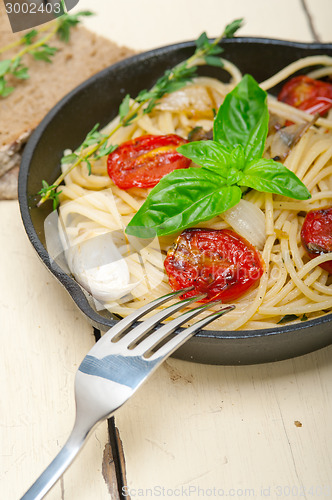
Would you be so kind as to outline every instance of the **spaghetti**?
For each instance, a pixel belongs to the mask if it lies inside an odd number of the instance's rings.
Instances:
[[[270,328],[278,325],[283,319],[294,318],[298,321],[316,317],[332,309],[332,286],[328,272],[321,268],[320,264],[332,259],[332,253],[322,255],[310,260],[302,246],[300,234],[305,214],[310,210],[332,205],[332,112],[328,117],[317,119],[314,126],[308,126],[299,134],[295,145],[287,151],[283,163],[306,185],[312,196],[309,200],[297,201],[278,195],[251,190],[242,197],[263,214],[265,235],[261,252],[266,268],[257,286],[235,301],[236,309],[215,322],[215,328],[224,330]],[[128,254],[128,243],[124,234],[125,228],[147,197],[150,189],[134,188],[125,191],[114,185],[107,173],[106,157],[93,162],[90,176],[85,164],[80,165],[67,175],[60,196],[61,204],[60,209],[61,219],[73,245],[93,235],[112,231],[114,242],[121,254],[126,256],[131,283],[136,284],[122,297],[103,301],[103,307],[124,317],[144,303],[170,291],[163,264],[167,252],[178,235],[161,236],[146,247],[140,247],[140,253]],[[117,131],[110,142],[117,144],[147,134],[176,134],[185,138],[197,126],[208,132],[213,126],[213,109],[218,109],[225,96],[241,79],[241,72],[228,61],[225,67],[232,79],[226,84],[207,77],[199,77],[182,89],[164,97],[149,115],[143,115],[134,123]],[[302,126],[312,121],[312,116],[277,100],[270,94],[268,98],[269,111],[282,128],[278,132],[275,127],[267,138],[264,156],[269,159],[279,154],[280,145],[283,141],[281,131],[293,134]],[[332,58],[325,56],[314,56],[297,61],[259,85],[267,92],[294,73],[307,67],[320,66],[308,76],[319,77],[332,74]],[[196,227],[216,229],[232,229],[228,218],[222,214],[211,220],[201,223]],[[105,132],[116,124],[118,117],[106,127]],[[294,125],[284,126],[286,120]]]

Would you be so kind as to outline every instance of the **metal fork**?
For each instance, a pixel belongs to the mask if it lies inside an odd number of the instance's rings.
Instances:
[[[147,304],[120,321],[103,335],[84,358],[76,374],[75,383],[76,417],[72,431],[66,443],[55,458],[20,500],[37,500],[43,498],[71,463],[96,424],[109,417],[132,396],[138,388],[165,359],[200,329],[222,315],[232,310],[235,306],[228,306],[202,319],[191,326],[183,329],[168,339],[168,337],[187,321],[217,302],[200,305],[183,313],[178,317],[160,326],[160,322],[171,316],[177,311],[194,302],[202,299],[206,295],[198,295],[178,302],[156,313],[151,317],[135,325],[138,320],[157,307],[190,290],[187,288],[161,297]]]

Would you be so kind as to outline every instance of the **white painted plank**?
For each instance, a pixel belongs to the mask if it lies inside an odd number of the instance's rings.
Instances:
[[[328,43],[332,43],[332,31],[331,27],[332,21],[332,2],[329,0],[305,0],[305,4],[309,13],[310,13],[313,25],[316,31],[320,41]]]
[[[92,329],[73,303],[64,289],[57,283],[39,260],[23,230],[17,202],[0,202],[0,218],[1,222],[0,241],[1,254],[0,271],[1,360],[0,367],[0,385],[1,389],[0,410],[0,483],[1,499],[16,500],[26,490],[53,458],[67,439],[74,420],[74,402],[73,385],[75,372],[81,360],[94,342]],[[65,498],[85,500],[108,497],[107,488],[101,473],[103,450],[108,439],[106,423],[97,429],[75,463],[65,475],[62,483],[58,483],[48,498],[61,499],[61,489],[65,491]]]
[[[237,18],[244,18],[245,24],[238,34],[244,36],[256,36],[287,39],[295,41],[312,41],[312,36],[300,0],[203,0],[170,0],[166,2],[147,0],[128,0],[121,2],[114,0],[98,0],[98,4],[92,5],[91,0],[80,0],[77,10],[90,8],[99,14],[84,21],[88,27],[119,43],[133,48],[137,50],[146,50],[167,44],[196,39],[202,31],[206,31],[211,37],[218,36],[222,31],[226,24]]]
[[[269,498],[277,498],[281,487],[285,489],[282,497],[287,497],[287,487],[294,487],[294,491],[309,491],[310,487],[324,488],[332,496],[332,432],[329,422],[332,409],[332,366],[330,362],[332,347],[300,358],[277,363],[252,366],[221,367],[198,365],[172,359],[159,369],[141,390],[116,414],[116,424],[119,429],[125,452],[128,487],[132,499],[152,487],[155,497],[160,488],[169,489],[175,496],[178,489],[192,492],[192,498],[199,498],[198,491],[216,487],[230,495],[233,490],[238,490],[238,496],[245,496],[245,490],[252,491],[260,498],[262,488],[270,492]],[[298,427],[294,422],[301,422],[303,427]]]

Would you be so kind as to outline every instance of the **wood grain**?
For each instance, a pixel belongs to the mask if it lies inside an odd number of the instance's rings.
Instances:
[[[261,489],[270,490],[270,498],[278,498],[278,488],[285,488],[285,498],[289,486],[300,491],[308,491],[312,487],[323,488],[332,498],[332,433],[329,421],[332,410],[332,381],[331,347],[296,359],[270,364],[251,366],[224,367],[199,365],[173,359],[168,360],[141,389],[126,406],[119,410],[115,419],[125,449],[128,487],[132,500],[142,491],[153,490],[156,497],[158,488],[168,489],[175,496],[176,490],[192,492],[192,498],[199,498],[198,491],[214,488],[225,491],[229,497],[233,489],[238,491],[238,496],[249,496],[249,491],[254,491],[257,497],[264,496]]]
[[[1,351],[0,376],[1,395],[0,404],[0,483],[1,499],[15,500],[21,496],[53,458],[67,439],[74,420],[74,378],[78,365],[94,342],[93,330],[73,303],[66,292],[54,279],[39,260],[24,232],[16,201],[2,201],[0,205],[1,230],[0,235],[1,260],[0,281]],[[70,499],[89,500],[109,497],[108,489],[102,475],[103,452],[108,440],[107,423],[98,427],[75,462],[49,495],[49,499]]]

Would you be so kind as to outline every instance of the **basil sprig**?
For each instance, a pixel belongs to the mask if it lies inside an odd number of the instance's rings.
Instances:
[[[213,141],[200,141],[184,144],[177,148],[180,153],[202,168],[193,167],[175,170],[161,179],[151,192],[142,206],[132,219],[126,229],[126,233],[142,238],[167,235],[210,219],[234,206],[240,201],[244,186],[263,192],[269,192],[301,200],[311,198],[309,191],[296,175],[283,165],[271,159],[262,158],[267,135],[269,118],[266,93],[250,75],[245,75],[239,84],[227,95],[214,120]]]

